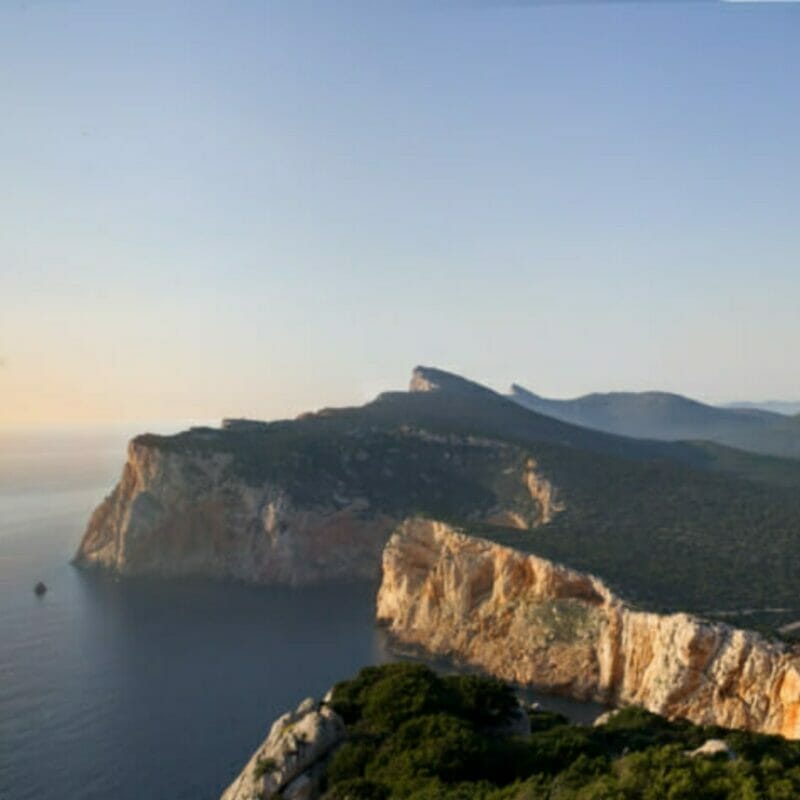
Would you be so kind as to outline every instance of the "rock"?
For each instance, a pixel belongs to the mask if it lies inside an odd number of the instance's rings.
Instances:
[[[40,581],[36,583],[34,589],[34,593],[38,596],[43,596],[48,590],[47,586],[42,582]]]
[[[683,614],[662,615],[629,609],[599,578],[466,534],[442,522],[412,518],[402,524],[384,548],[383,577],[377,600],[377,618],[399,642],[471,664],[511,683],[543,689],[612,706],[638,705],[669,718],[684,717],[694,722],[800,738],[800,657],[784,645],[767,641],[758,634]]]
[[[709,739],[703,745],[692,751],[687,752],[687,755],[692,758],[703,756],[708,757],[725,756],[729,760],[735,759],[735,753],[724,740],[718,739]]]
[[[298,706],[295,713],[299,715],[304,715],[309,714],[316,710],[320,706],[319,702],[310,697],[308,697],[301,702]]]
[[[222,800],[265,800],[280,794],[286,800],[312,800],[316,795],[325,760],[345,738],[345,724],[332,709],[309,698],[303,701],[296,710],[283,715],[272,726],[266,739],[256,751],[240,774],[222,795]]]
[[[599,715],[593,722],[593,727],[601,727],[605,725],[615,717],[619,713],[620,709],[611,709]]]

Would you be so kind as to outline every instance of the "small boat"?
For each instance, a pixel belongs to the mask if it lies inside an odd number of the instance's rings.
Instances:
[[[43,596],[47,591],[47,586],[41,581],[36,583],[34,589],[34,593],[38,596]]]

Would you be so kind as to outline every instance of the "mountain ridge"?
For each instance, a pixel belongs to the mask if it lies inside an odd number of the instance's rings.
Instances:
[[[593,393],[566,400],[544,398],[517,384],[512,384],[509,398],[526,408],[569,423],[612,434],[666,441],[706,440],[717,444],[758,454],[788,458],[800,458],[800,419],[755,408],[727,408],[709,405],[678,394],[657,391]]]

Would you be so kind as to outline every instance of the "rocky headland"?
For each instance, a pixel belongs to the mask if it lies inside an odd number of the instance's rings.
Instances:
[[[750,632],[680,613],[663,615],[635,610],[616,597],[599,578],[464,533],[443,522],[413,518],[403,523],[387,543],[383,556],[383,578],[377,600],[377,618],[398,642],[477,667],[506,681],[616,706],[637,705],[666,717],[800,738],[800,657],[789,648]]]
[[[330,442],[321,435],[311,447],[287,449],[282,430],[264,424],[259,428],[230,426],[223,430],[195,431],[175,437],[141,436],[131,441],[120,481],[92,515],[74,561],[78,566],[101,568],[125,575],[200,576],[274,584],[298,584],[346,579],[378,579],[382,548],[394,528],[412,510],[427,510],[525,531],[548,522],[563,508],[555,489],[524,450],[503,442],[467,436],[441,435],[409,428],[389,432],[355,431],[343,433]]]

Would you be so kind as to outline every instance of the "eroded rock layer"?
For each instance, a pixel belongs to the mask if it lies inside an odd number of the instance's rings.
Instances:
[[[800,656],[756,634],[682,614],[661,615],[629,609],[600,579],[488,541],[468,536],[441,522],[412,518],[401,525],[388,542],[383,555],[383,578],[377,601],[377,617],[398,641],[480,667],[502,679],[575,697],[617,705],[636,704],[667,717],[683,717],[700,724],[714,724],[800,738]]]

